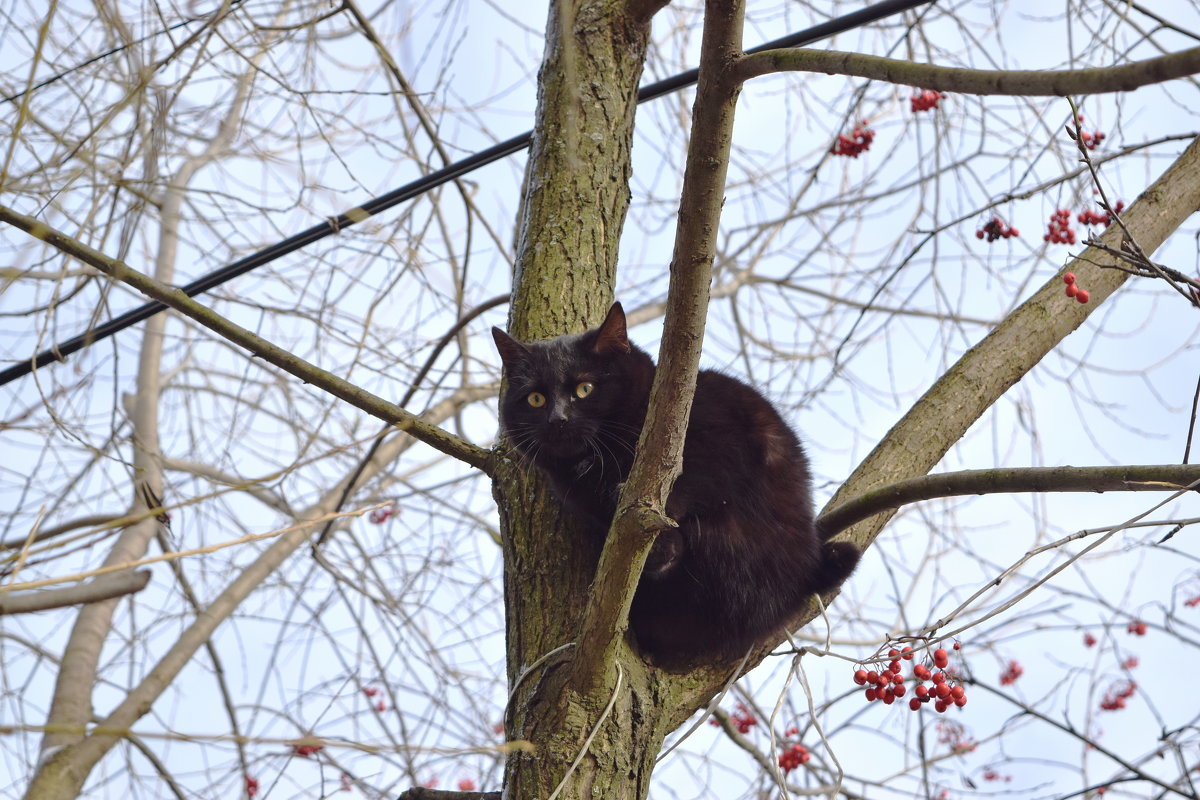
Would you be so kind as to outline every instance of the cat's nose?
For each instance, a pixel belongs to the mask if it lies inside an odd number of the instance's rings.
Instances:
[[[565,407],[560,404],[555,404],[549,415],[549,419],[551,423],[560,426],[567,422],[568,418]]]

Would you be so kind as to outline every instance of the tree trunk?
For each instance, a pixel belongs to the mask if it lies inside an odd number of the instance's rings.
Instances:
[[[569,0],[551,5],[535,129],[526,174],[526,191],[519,223],[517,261],[508,329],[518,338],[532,340],[582,330],[600,321],[614,298],[618,241],[629,203],[630,156],[637,89],[649,39],[650,9],[632,10],[619,3]],[[657,700],[654,678],[634,655],[623,647],[620,672],[606,675],[607,699],[566,689],[564,663],[573,656],[569,647],[534,666],[538,659],[575,640],[601,544],[582,535],[562,512],[537,474],[501,457],[496,464],[494,489],[500,509],[504,548],[509,682],[515,689],[505,718],[508,738],[530,740],[535,749],[510,756],[505,793],[511,798],[547,797],[565,780],[560,797],[645,797],[655,756],[669,730],[647,704]],[[603,717],[608,718],[588,747],[584,745],[594,726]],[[565,777],[579,753],[585,753],[577,769]]]

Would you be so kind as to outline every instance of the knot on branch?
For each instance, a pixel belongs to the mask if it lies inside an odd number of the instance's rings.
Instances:
[[[678,528],[678,523],[669,517],[661,510],[649,504],[634,504],[618,511],[616,530],[622,530],[626,529],[634,530],[647,534],[656,534],[662,531]]]

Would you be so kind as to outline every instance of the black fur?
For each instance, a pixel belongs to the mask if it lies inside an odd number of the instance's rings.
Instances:
[[[662,665],[683,665],[739,657],[753,644],[779,632],[812,593],[833,589],[851,573],[859,557],[853,545],[824,543],[814,527],[808,461],[795,435],[767,400],[746,384],[715,371],[700,371],[684,448],[683,470],[668,499],[667,513],[680,527],[659,535],[639,584],[630,617],[640,649]],[[649,356],[628,341],[623,310],[617,302],[599,328],[538,343],[521,343],[494,327],[493,334],[507,372],[508,386],[500,405],[502,429],[518,451],[544,472],[561,501],[601,537],[606,533],[645,418],[655,367]]]

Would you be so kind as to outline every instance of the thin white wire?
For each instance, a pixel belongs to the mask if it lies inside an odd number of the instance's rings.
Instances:
[[[614,706],[623,681],[623,668],[618,660],[617,665],[617,678],[615,687],[608,703],[584,743],[576,757],[558,785],[546,800],[555,800],[564,787],[567,781],[576,769],[589,748],[600,727],[606,719]]]
[[[819,721],[808,680],[800,660],[802,654],[796,654],[793,665],[793,673],[797,673],[798,681],[806,696],[811,721],[818,734],[823,747],[836,769],[837,773],[835,784],[829,794],[831,798],[836,797],[840,791],[844,780],[844,770]]]
[[[524,670],[514,683],[509,694],[504,711],[504,718],[506,718],[517,690],[523,681],[538,667],[555,655],[571,647],[575,647],[576,642],[569,642],[546,653],[537,659],[528,667]]]
[[[741,673],[753,648],[753,646],[743,657],[737,668],[735,668],[720,692],[710,701],[703,715],[668,748],[659,754],[655,761],[656,765],[667,756],[709,719],[714,709],[718,707],[721,702]]]

